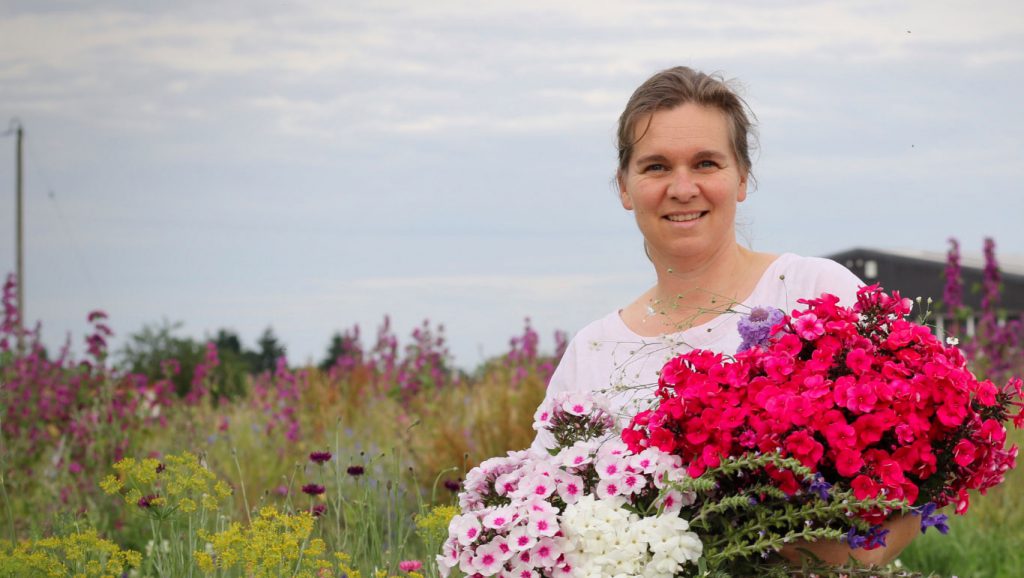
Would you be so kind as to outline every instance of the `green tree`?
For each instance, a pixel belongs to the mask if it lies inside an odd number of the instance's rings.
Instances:
[[[278,358],[282,357],[286,355],[286,347],[280,343],[272,328],[268,326],[259,339],[257,343],[258,348],[256,353],[255,366],[256,372],[268,371],[273,372],[276,368]]]
[[[125,371],[142,374],[153,380],[162,378],[171,366],[165,362],[176,361],[179,369],[176,374],[169,376],[179,397],[185,395],[191,390],[191,380],[197,365],[201,364],[205,356],[205,345],[187,337],[181,337],[175,334],[182,328],[182,322],[171,322],[164,318],[160,323],[147,324],[139,331],[129,335],[127,342],[117,354],[118,366]]]

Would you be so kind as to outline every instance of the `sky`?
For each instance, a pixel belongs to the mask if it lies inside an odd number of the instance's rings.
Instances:
[[[758,119],[761,143],[753,164],[758,186],[741,207],[739,238],[757,251],[826,255],[857,246],[942,252],[954,236],[967,252],[980,252],[984,236],[995,237],[999,254],[1019,261],[1024,252],[1024,112],[1024,6],[1015,0],[971,1],[805,1],[633,0],[412,1],[198,2],[0,0],[0,134],[15,117],[26,128],[25,243],[26,319],[41,322],[44,342],[56,347],[69,335],[80,352],[89,310],[105,309],[116,334],[114,349],[147,324],[181,322],[179,335],[202,339],[229,327],[250,347],[270,325],[296,364],[322,359],[332,333],[358,325],[367,344],[387,314],[401,340],[426,319],[442,325],[456,363],[467,369],[507,350],[509,338],[522,332],[526,317],[541,336],[541,348],[551,350],[555,329],[572,332],[632,300],[654,282],[632,215],[622,209],[613,186],[615,121],[633,89],[657,70],[682,64],[735,79]],[[0,274],[15,271],[14,137],[0,137]]]

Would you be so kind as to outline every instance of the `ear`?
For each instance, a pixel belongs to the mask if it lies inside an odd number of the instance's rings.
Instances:
[[[621,169],[616,172],[616,183],[619,189],[620,200],[622,204],[623,208],[630,211],[634,209],[631,197],[627,191],[624,177]]]
[[[737,202],[741,202],[745,200],[747,196],[747,189],[749,180],[748,177],[749,173],[744,173],[740,178],[738,190]]]

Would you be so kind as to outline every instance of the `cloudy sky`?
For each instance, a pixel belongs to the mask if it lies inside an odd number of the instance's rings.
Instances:
[[[944,251],[947,237],[959,237],[966,251],[980,251],[983,236],[994,236],[1002,255],[1024,255],[1024,113],[1024,7],[1017,1],[804,1],[634,0],[403,1],[197,2],[0,0],[0,133],[15,116],[26,127],[26,316],[42,321],[45,341],[58,344],[67,332],[80,344],[88,310],[105,308],[121,338],[148,323],[182,321],[181,334],[200,338],[222,327],[234,328],[250,346],[265,327],[273,326],[295,362],[321,358],[331,333],[358,323],[368,336],[388,313],[402,336],[425,318],[444,325],[458,363],[468,368],[501,351],[529,315],[548,349],[556,328],[572,331],[634,298],[654,279],[630,215],[623,211],[610,184],[615,162],[613,136],[616,117],[634,87],[658,69],[682,63],[738,79],[760,122],[761,149],[754,166],[760,186],[742,207],[742,236],[755,250],[822,255],[856,246]],[[0,138],[0,272],[14,271],[14,138]]]

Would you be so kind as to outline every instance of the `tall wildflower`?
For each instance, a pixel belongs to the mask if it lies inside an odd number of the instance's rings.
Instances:
[[[998,309],[1001,298],[1001,276],[995,254],[995,241],[991,238],[986,238],[984,244],[984,255],[985,263],[982,281],[982,308],[977,337],[982,358],[982,364],[986,371],[986,377],[993,380],[1002,380],[1009,376],[1013,351],[1017,349],[1019,336],[1015,332],[1016,324],[999,325],[998,316]]]
[[[944,287],[943,300],[946,312],[953,321],[949,332],[958,337],[961,333],[960,320],[960,311],[963,306],[963,282],[960,261],[961,257],[959,243],[956,238],[949,238],[950,247],[947,253],[947,265],[945,271],[946,282]]]

